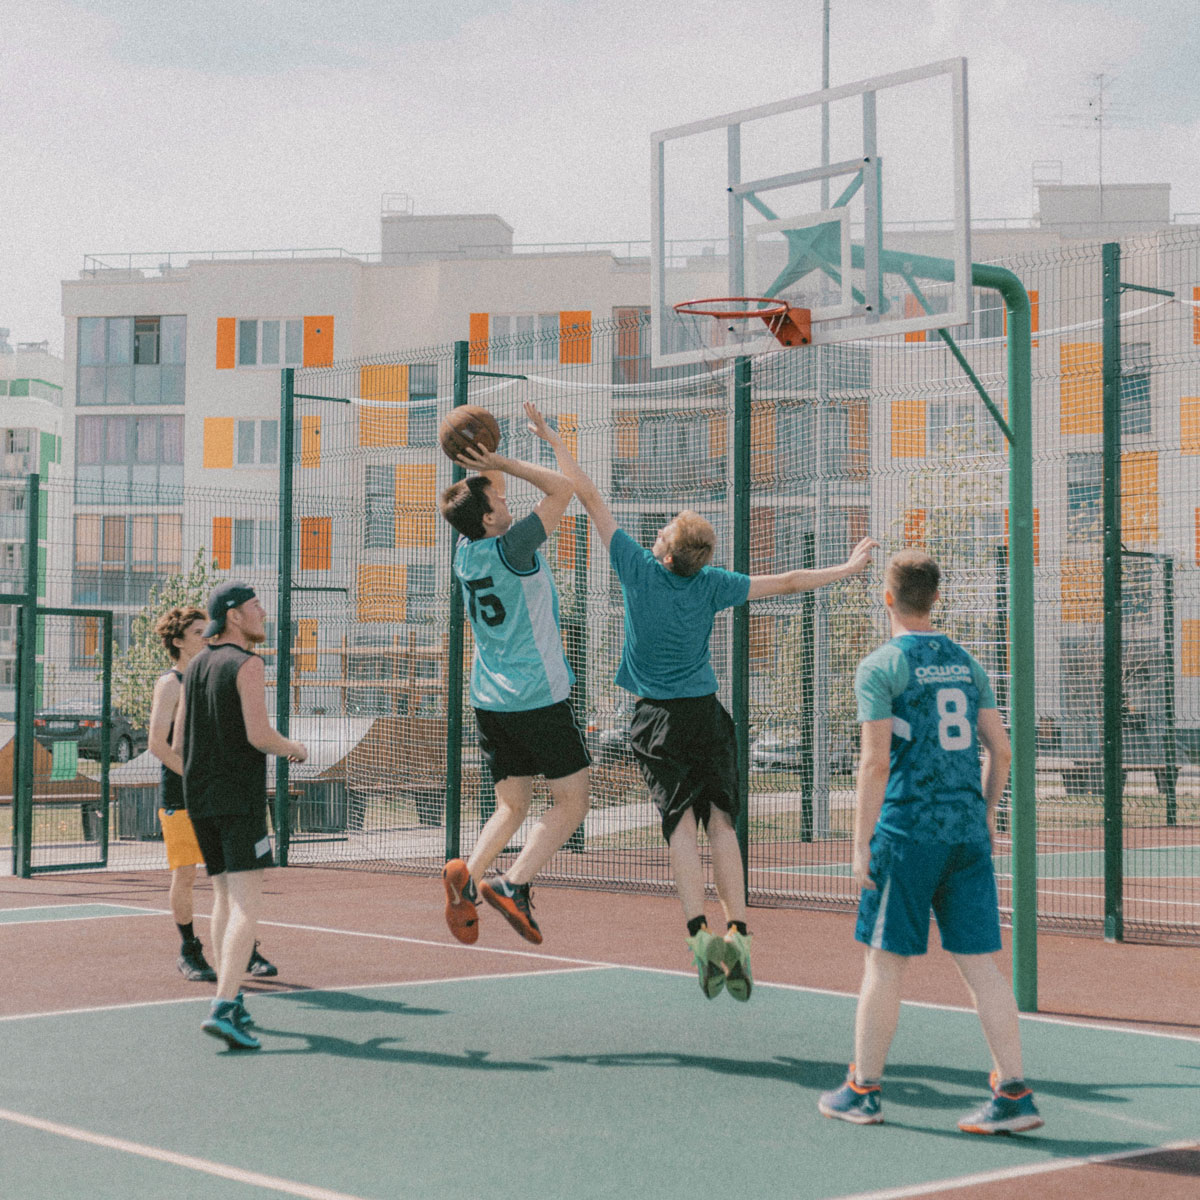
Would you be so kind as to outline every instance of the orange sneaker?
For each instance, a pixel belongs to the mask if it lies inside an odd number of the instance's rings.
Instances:
[[[476,943],[478,936],[477,891],[465,861],[457,858],[447,862],[442,873],[447,900],[445,914],[448,927],[455,938],[466,944]]]
[[[509,924],[526,940],[541,945],[543,938],[539,928],[531,913],[530,884],[511,884],[502,875],[489,881],[485,880],[480,883],[479,890],[485,900],[505,917]]]

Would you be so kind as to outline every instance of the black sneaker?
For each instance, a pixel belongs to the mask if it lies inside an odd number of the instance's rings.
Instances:
[[[258,947],[260,943],[256,942],[246,970],[249,974],[259,977],[273,977],[278,975],[278,968],[259,953]]]
[[[194,938],[183,942],[177,962],[178,969],[188,981],[199,982],[215,982],[217,977],[215,972],[205,959],[200,939]]]
[[[535,944],[541,944],[544,939],[532,914],[531,892],[529,883],[513,885],[502,876],[491,879],[482,881],[479,886],[480,893],[489,904],[503,915],[510,925],[525,939]]]

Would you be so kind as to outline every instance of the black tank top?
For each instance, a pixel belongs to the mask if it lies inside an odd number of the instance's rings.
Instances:
[[[169,768],[166,764],[162,762],[160,774],[159,797],[160,807],[168,811],[184,808],[183,784],[181,777]],[[163,674],[163,679],[168,675],[173,675],[177,681],[182,682],[183,676],[177,669],[173,668]],[[172,741],[174,730],[174,717],[167,735],[168,744]]]
[[[185,720],[183,747],[184,774],[183,783],[186,805],[190,816],[253,815],[266,805],[266,755],[251,745],[247,737],[236,680],[240,670],[252,654],[233,643],[222,643],[199,652],[184,674]]]

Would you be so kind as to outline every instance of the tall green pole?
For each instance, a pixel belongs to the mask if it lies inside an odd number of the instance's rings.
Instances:
[[[446,748],[447,770],[445,828],[445,854],[447,859],[459,858],[461,837],[462,757],[462,739],[463,731],[462,708],[464,634],[464,616],[462,590],[452,570],[457,537],[452,533],[450,541],[448,665],[447,672],[447,739]],[[460,407],[468,402],[469,374],[469,341],[461,340],[454,343],[453,364],[453,406]],[[465,477],[465,470],[455,462],[451,478],[456,482]]]
[[[735,360],[734,384],[733,543],[733,570],[748,574],[750,562],[750,501],[751,497],[752,371],[750,358],[740,357]],[[732,715],[736,732],[739,811],[736,830],[743,861],[744,885],[748,896],[749,866],[748,832],[749,828],[749,605],[734,608],[732,634]]]
[[[1122,541],[1120,487],[1121,467],[1120,354],[1120,243],[1106,243],[1102,249],[1103,392],[1102,491],[1104,560],[1103,579],[1104,639],[1103,670],[1103,726],[1105,939],[1111,941],[1123,941],[1123,823],[1122,734],[1123,685],[1121,675],[1123,658],[1122,599]]]
[[[295,401],[294,368],[284,368],[281,377],[278,574],[277,619],[276,726],[281,736],[288,737],[290,732],[291,680],[292,657],[291,604],[293,557],[293,472],[295,449]],[[285,755],[276,758],[275,827],[278,866],[287,867],[290,832],[289,763]]]
[[[1027,292],[1017,276],[1003,267],[973,264],[972,285],[999,291],[1005,302],[1007,315],[1008,422],[1012,437],[1009,448],[1009,620],[1010,714],[1013,755],[1011,778],[1012,812],[1012,876],[1013,984],[1018,1006],[1023,1011],[1037,1011],[1038,987],[1037,926],[1036,730],[1035,703],[1033,472],[1032,436],[1031,309]]]
[[[575,677],[571,695],[571,702],[575,718],[581,729],[586,726],[588,707],[588,605],[587,578],[589,525],[587,514],[580,513],[574,517],[573,540],[573,603],[567,627],[567,658]],[[586,844],[585,824],[581,822],[568,839],[565,849],[582,853]],[[560,537],[568,536],[563,532]]]
[[[1175,621],[1173,559],[1169,554],[1162,556],[1164,614],[1163,621],[1164,671],[1164,722],[1165,728],[1164,751],[1164,780],[1163,787],[1166,803],[1166,826],[1174,826],[1177,822],[1177,750],[1175,675],[1176,668],[1174,627]]]
[[[15,754],[14,776],[13,873],[22,878],[31,878],[32,872],[34,749],[33,724],[36,706],[37,635],[38,627],[38,581],[40,553],[40,526],[39,519],[40,477],[37,473],[26,476],[25,598],[19,612]]]

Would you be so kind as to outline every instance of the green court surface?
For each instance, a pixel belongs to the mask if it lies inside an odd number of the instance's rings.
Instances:
[[[462,1198],[483,1193],[528,1198],[751,1196],[838,1197],[1152,1147],[1194,1137],[1200,1102],[1200,1041],[1038,1020],[1023,1021],[1027,1065],[1047,1125],[1035,1134],[989,1139],[958,1133],[954,1121],[986,1096],[986,1050],[973,1013],[905,1005],[886,1078],[883,1127],[860,1128],[821,1118],[815,1108],[818,1093],[841,1082],[851,1042],[854,998],[782,987],[759,986],[749,1004],[704,1000],[693,978],[649,970],[600,968],[253,996],[251,1005],[264,1050],[238,1055],[198,1031],[207,1003],[199,1000],[0,1020],[0,1195],[27,1200],[86,1194],[92,1200],[174,1196],[245,1199],[273,1192],[322,1199]]]
[[[1200,844],[1156,847],[1128,847],[1123,852],[1124,874],[1127,878],[1188,878],[1200,876]],[[1039,852],[1037,856],[1038,879],[1099,878],[1104,876],[1104,851],[1100,849],[1077,849],[1073,850]],[[846,877],[852,873],[849,862],[830,862],[779,868],[774,872],[782,874]],[[995,871],[1002,875],[1011,874],[1012,866],[1010,854],[994,855]]]
[[[100,903],[90,904],[73,904],[5,909],[0,909],[0,923],[7,924],[116,917],[160,915],[162,911]]]

